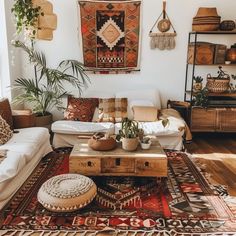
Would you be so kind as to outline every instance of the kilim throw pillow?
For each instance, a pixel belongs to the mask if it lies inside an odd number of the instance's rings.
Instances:
[[[92,121],[94,112],[96,107],[98,107],[98,99],[96,98],[77,98],[70,96],[68,96],[68,103],[67,108],[64,114],[64,118],[68,120],[73,120],[86,122],[90,122]]]
[[[13,131],[10,128],[10,127],[7,122],[3,119],[1,115],[0,116],[0,145],[2,145],[6,143],[13,135]]]
[[[12,112],[9,101],[7,98],[2,98],[4,99],[0,99],[0,114],[5,121],[9,124],[10,127],[13,131],[13,123]]]
[[[99,101],[99,116],[98,121],[101,122],[115,122],[115,98],[100,98]]]
[[[115,118],[116,122],[121,122],[123,118],[127,117],[127,109],[128,103],[127,98],[116,98],[115,101]]]

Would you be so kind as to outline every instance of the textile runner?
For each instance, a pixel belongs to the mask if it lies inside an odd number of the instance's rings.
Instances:
[[[111,72],[115,73],[122,72],[128,72],[139,69],[139,63],[140,31],[140,22],[141,0],[133,0],[127,1],[123,0],[117,1],[79,0],[78,2],[80,17],[81,31],[83,52],[84,64],[87,69],[96,72],[110,73]]]
[[[69,154],[61,151],[56,156],[51,154],[42,159],[42,160],[33,173],[2,211],[0,223],[0,235],[11,235],[18,235],[19,232],[23,233],[40,232],[60,232],[64,235],[75,235],[74,232],[81,232],[77,235],[93,235],[86,232],[95,232],[95,235],[103,230],[116,231],[118,235],[124,235],[129,232],[133,235],[172,235],[170,236],[179,235],[236,235],[236,202],[227,203],[221,195],[227,195],[224,188],[210,185],[199,169],[189,156],[185,153],[179,152],[167,152],[168,160],[168,178],[138,177],[92,177],[98,187],[98,193],[94,201],[84,208],[71,213],[54,213],[47,210],[37,201],[37,193],[39,188],[45,181],[51,177],[59,174],[68,173],[69,169]]]

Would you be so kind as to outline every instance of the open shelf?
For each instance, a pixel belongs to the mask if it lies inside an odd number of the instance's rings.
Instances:
[[[236,99],[236,92],[231,92],[217,93],[213,93],[212,92],[208,93],[208,96],[211,97],[235,97]],[[187,90],[186,93],[191,93],[191,90]],[[197,93],[193,91],[192,94],[193,94]]]
[[[229,66],[236,66],[236,63],[224,64],[195,64],[195,65],[191,63],[187,63],[190,65],[199,66],[224,66],[222,67]]]
[[[236,30],[228,31],[223,31],[220,30],[216,31],[193,31],[189,33],[191,34],[236,34]]]
[[[225,93],[209,93],[208,96],[211,97],[236,97],[236,92],[230,92],[232,93],[228,92],[223,92]]]

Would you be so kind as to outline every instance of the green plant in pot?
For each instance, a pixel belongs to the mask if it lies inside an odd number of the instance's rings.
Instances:
[[[198,91],[202,90],[202,84],[203,78],[200,76],[194,76],[193,79],[194,83],[193,86],[193,90],[194,92],[198,92]]]
[[[44,14],[41,9],[41,7],[34,4],[32,0],[15,0],[12,8],[11,11],[14,15],[15,22],[17,34],[19,34],[24,31],[24,33],[28,33],[25,35],[31,39],[35,39],[35,38],[37,31],[37,25],[39,16],[41,15],[43,16]]]
[[[193,106],[198,106],[206,108],[208,105],[208,90],[206,87],[204,88],[203,89],[199,91],[195,94],[194,95],[192,103]]]
[[[213,77],[212,78],[211,74],[208,74],[207,77],[207,82],[206,86],[209,91],[210,92],[217,93],[221,93],[225,92],[229,89],[230,79],[230,75],[223,71],[222,66],[219,66],[218,68],[219,70],[217,71],[218,75],[219,76]]]
[[[117,140],[122,142],[122,148],[125,150],[129,151],[133,151],[137,149],[139,142],[139,136],[141,131],[142,133],[142,130],[138,128],[138,122],[133,120],[127,119],[129,118],[124,118],[122,121],[121,126],[121,130],[120,128],[119,133],[116,137]]]
[[[149,149],[151,145],[151,138],[146,136],[144,137],[140,140],[142,150],[143,149]]]
[[[33,66],[34,71],[34,75],[30,78],[25,78],[21,77],[16,79],[14,83],[13,88],[18,90],[18,95],[14,98],[13,103],[27,103],[31,104],[33,110],[36,114],[36,116],[44,116],[49,114],[54,107],[58,108],[62,107],[62,97],[68,94],[65,88],[69,84],[78,89],[79,94],[82,91],[83,87],[87,86],[89,79],[85,72],[82,64],[76,60],[64,60],[60,62],[57,68],[51,68],[47,66],[47,62],[44,53],[36,51],[33,47],[27,47],[24,43],[19,41],[15,41],[13,45],[18,48],[21,48],[28,55],[29,61]]]

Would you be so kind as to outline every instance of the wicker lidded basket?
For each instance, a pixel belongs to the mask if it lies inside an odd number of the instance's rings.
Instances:
[[[210,92],[217,93],[221,93],[226,92],[229,88],[230,79],[220,79],[216,77],[211,77],[211,76],[209,73],[207,76],[207,82],[206,86],[209,91]]]

